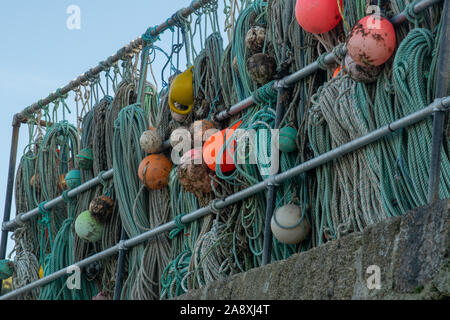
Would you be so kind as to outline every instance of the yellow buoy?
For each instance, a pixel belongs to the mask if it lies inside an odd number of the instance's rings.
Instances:
[[[44,274],[44,271],[42,266],[40,266],[39,273],[39,279],[42,279]]]
[[[185,115],[189,114],[192,110],[194,103],[193,75],[193,66],[181,74],[176,77],[173,81],[170,87],[169,94],[169,105],[172,111],[176,113],[181,115]],[[175,102],[181,105],[188,107],[186,110],[181,110],[175,107]]]

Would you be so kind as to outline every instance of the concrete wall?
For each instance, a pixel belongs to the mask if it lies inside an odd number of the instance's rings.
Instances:
[[[444,299],[450,297],[449,250],[450,246],[449,227],[450,200],[443,200],[432,207],[428,206],[416,209],[400,217],[396,217],[369,227],[361,233],[355,233],[306,252],[295,255],[286,260],[278,262],[240,274],[235,275],[229,279],[217,281],[200,289],[189,292],[177,299],[199,300],[210,299],[218,300],[265,299],[295,300],[300,299]],[[368,289],[367,283],[375,275],[367,272],[367,267],[377,265],[380,269],[381,289]]]

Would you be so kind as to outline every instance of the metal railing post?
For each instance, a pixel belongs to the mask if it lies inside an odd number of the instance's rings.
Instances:
[[[271,261],[271,257],[273,237],[271,226],[271,222],[275,205],[277,186],[273,183],[269,183],[267,189],[265,224],[263,246],[262,265],[268,265]],[[281,122],[285,113],[284,98],[286,90],[283,81],[278,81],[276,84],[277,95],[276,114],[274,128],[276,130],[280,130]],[[279,148],[275,150],[271,150],[271,157],[276,152],[277,172],[271,173],[270,182],[273,178],[280,171],[280,153]],[[291,13],[292,9],[292,1],[287,1],[283,12]],[[281,61],[284,62],[286,58],[286,48],[287,44],[284,40],[282,51]],[[288,27],[286,18],[284,26],[285,31]],[[278,132],[275,137],[279,138]],[[271,167],[275,164],[271,163]],[[272,139],[274,138],[271,134]]]
[[[430,205],[439,199],[440,176],[442,157],[442,151],[444,136],[446,112],[444,111],[436,110],[433,115],[432,146],[430,166],[428,201]],[[449,0],[445,0],[441,22],[442,20],[441,38],[437,71],[436,94],[436,98],[441,98],[447,95],[449,75],[450,35],[450,11]]]
[[[113,300],[120,300],[122,290],[123,286],[124,270],[126,254],[128,249],[126,248],[125,243],[125,242],[128,238],[128,237],[124,229],[122,228],[120,245],[119,249],[118,264],[117,266],[116,279],[114,294]]]
[[[271,229],[271,221],[274,209],[276,197],[276,184],[270,182],[267,187],[266,211],[265,220],[265,224],[263,246],[262,265],[266,265],[271,262],[271,258],[272,246],[273,237]],[[284,114],[284,110],[283,97],[285,90],[282,86],[277,88],[278,92],[277,97],[276,116],[274,129],[277,130],[280,128],[281,121]],[[279,162],[280,154],[278,149],[276,150],[271,150],[271,155],[276,152],[277,153],[278,169],[270,178],[273,178],[274,175],[278,174],[280,161]],[[271,167],[275,164],[271,163]]]
[[[19,120],[17,116],[14,116],[12,127],[12,135],[10,153],[9,167],[8,172],[7,189],[5,199],[5,203],[3,219],[4,223],[10,220],[11,213],[12,199],[14,188],[15,173],[17,156],[18,141],[21,122]],[[1,236],[0,249],[0,260],[5,259],[6,255],[7,248],[8,236],[9,232],[6,230],[2,230]],[[2,289],[2,282],[0,279],[0,293]]]

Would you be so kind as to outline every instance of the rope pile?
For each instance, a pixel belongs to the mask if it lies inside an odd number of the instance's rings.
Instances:
[[[343,22],[331,31],[318,35],[308,33],[298,25],[294,12],[296,0],[224,0],[225,19],[222,31],[227,33],[229,44],[224,43],[221,34],[217,0],[197,11],[189,18],[173,15],[176,25],[170,28],[172,43],[168,53],[157,46],[149,28],[143,37],[145,43],[141,51],[135,50],[119,64],[104,66],[105,78],[94,77],[75,91],[77,127],[71,125],[65,120],[68,112],[67,96],[60,96],[51,113],[47,106],[38,117],[45,119],[49,125],[44,128],[30,116],[30,140],[20,163],[16,178],[16,205],[18,212],[25,212],[39,206],[41,215],[16,229],[13,286],[17,288],[37,280],[40,266],[47,275],[117,244],[123,229],[129,238],[174,220],[176,229],[127,251],[121,298],[146,300],[169,299],[217,280],[261,266],[262,260],[267,193],[259,193],[221,210],[215,207],[215,202],[267,179],[272,173],[269,169],[277,152],[270,143],[276,129],[287,127],[295,129],[296,152],[280,152],[279,171],[283,172],[422,108],[433,101],[435,94],[436,68],[440,41],[442,5],[437,5],[419,15],[413,14],[411,1],[394,0],[380,9],[388,18],[406,10],[409,23],[396,28],[398,47],[394,57],[385,64],[376,82],[369,84],[357,82],[346,72],[344,57],[340,53],[348,34],[357,21],[367,15],[366,9],[371,2],[364,0],[346,1],[340,10]],[[311,234],[298,245],[284,244],[273,237],[271,261],[277,261],[343,236],[426,203],[431,147],[431,121],[427,120],[277,186],[274,206],[276,210],[288,204],[298,205],[311,228]],[[235,126],[257,133],[251,150],[239,149],[234,153],[235,171],[223,173],[220,164],[209,175],[213,192],[208,194],[188,192],[179,182],[176,165],[171,170],[167,187],[160,190],[149,190],[138,178],[138,166],[146,155],[139,144],[142,133],[154,127],[163,140],[169,139],[173,131],[181,126],[189,128],[195,120],[210,120],[219,130]],[[117,267],[117,254],[83,270],[81,291],[70,291],[65,286],[66,277],[20,297],[24,299],[92,299],[98,292],[109,299],[113,296]],[[91,201],[102,194],[111,197],[115,204],[112,216],[105,224],[101,241],[90,243],[80,239],[73,231],[73,224],[79,214],[88,209]],[[114,168],[114,178],[69,200],[61,177],[76,166],[75,157],[83,149],[93,150],[93,168],[81,169],[81,183],[97,177],[110,168]],[[194,110],[180,122],[176,120],[169,106],[170,91],[184,59],[188,68],[193,66]],[[265,30],[264,46],[258,53],[270,56],[277,66],[267,83],[261,85],[249,71],[248,62],[254,53],[246,45],[246,34],[256,26]],[[316,61],[322,69],[279,93],[273,87],[275,81]],[[255,104],[229,119],[219,123],[215,115],[249,96],[253,97]],[[450,156],[448,145],[443,152],[440,197],[450,197]],[[183,224],[180,219],[186,214],[208,205],[213,213],[188,224]],[[229,152],[235,142],[240,146],[246,138],[235,131],[218,152],[217,160]],[[65,203],[49,211],[44,208],[45,202],[64,194]],[[154,66],[161,58],[165,64],[160,79],[155,79]],[[337,64],[327,65],[323,57],[332,51],[337,57]],[[277,104],[285,107],[280,126],[276,128]]]

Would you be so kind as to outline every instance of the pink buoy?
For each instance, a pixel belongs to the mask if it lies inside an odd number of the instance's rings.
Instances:
[[[369,15],[359,21],[353,28],[349,35],[347,42],[347,48],[349,56],[358,64],[367,67],[376,67],[385,63],[393,55],[396,44],[396,35],[393,25],[385,18],[378,15]]]
[[[342,19],[339,9],[339,6],[337,0],[297,0],[295,11],[296,18],[301,27],[308,32],[315,34],[322,34],[330,31],[336,27]],[[340,0],[341,10],[343,7],[342,0]]]

